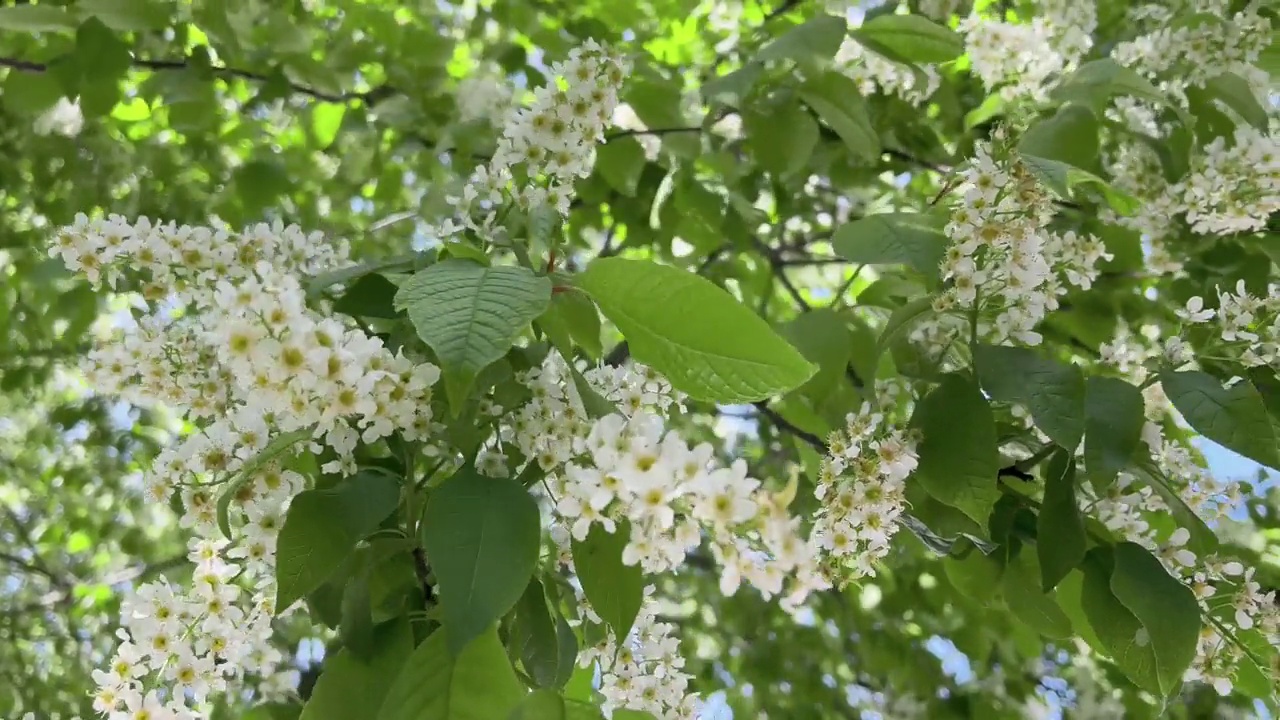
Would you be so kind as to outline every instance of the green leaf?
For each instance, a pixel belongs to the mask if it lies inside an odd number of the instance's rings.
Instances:
[[[512,711],[507,720],[567,720],[566,713],[566,702],[558,693],[545,689],[538,689],[526,696],[519,706]]]
[[[312,105],[311,112],[311,132],[317,148],[322,150],[327,148],[335,141],[347,109],[345,104],[319,102]]]
[[[1083,105],[1069,104],[1064,106],[1052,117],[1032,124],[1020,140],[1018,147],[1020,153],[1063,162],[1080,168],[1091,169],[1096,165],[1099,151],[1098,122],[1093,112]]]
[[[449,628],[451,649],[458,652],[516,604],[532,577],[539,551],[540,537],[540,516],[536,501],[514,480],[484,477],[468,466],[430,493],[422,520],[422,541],[430,565],[438,580],[445,627]]]
[[[828,308],[819,308],[809,312],[800,314],[783,328],[784,334],[805,357],[819,368],[818,372],[796,391],[808,398],[817,406],[830,397],[837,387],[843,383],[846,369],[850,361],[853,347],[853,336],[845,322],[838,313]]]
[[[95,17],[114,30],[124,32],[158,30],[164,29],[170,25],[174,3],[164,0],[76,0],[75,9],[83,14]]]
[[[1230,108],[1249,124],[1265,131],[1268,126],[1268,113],[1258,101],[1248,81],[1233,73],[1225,73],[1206,83],[1204,88],[1210,96]]]
[[[1036,544],[1040,571],[1041,588],[1047,593],[1084,559],[1087,549],[1087,534],[1076,496],[1076,476],[1074,462],[1067,451],[1059,449],[1054,454],[1044,475],[1045,487],[1044,496],[1038,517]]]
[[[66,94],[55,76],[46,72],[28,72],[15,69],[10,69],[0,87],[0,100],[6,109],[17,114],[28,116],[38,116],[55,105]]]
[[[627,637],[643,602],[644,577],[640,566],[626,566],[622,561],[622,553],[630,538],[630,524],[624,519],[617,523],[615,533],[608,533],[601,524],[593,524],[585,541],[574,540],[571,547],[574,563],[584,594],[598,616],[610,625],[619,641]]]
[[[790,28],[759,51],[754,60],[760,63],[787,59],[799,61],[825,61],[834,58],[848,30],[848,24],[844,18],[832,15],[822,14],[802,24]]]
[[[1096,649],[1108,655],[1135,685],[1156,695],[1164,694],[1156,668],[1157,662],[1150,633],[1130,610],[1112,592],[1113,569],[1115,564],[1113,549],[1100,547],[1090,551],[1083,566],[1084,578],[1080,596],[1081,607],[1100,645]]]
[[[278,537],[276,570],[277,584],[276,609],[282,613],[297,600],[319,587],[348,557],[358,542],[377,529],[381,522],[398,508],[400,496],[399,479],[379,473],[361,473],[345,479],[330,488],[303,491],[293,499]]]
[[[569,339],[593,358],[600,358],[603,353],[600,318],[594,303],[583,293],[570,290],[553,294],[550,305],[537,321],[542,329],[550,335],[561,336],[563,339],[555,345],[567,359],[572,359],[572,353],[559,345]]]
[[[1114,569],[1109,583],[1115,596],[1146,629],[1155,660],[1155,674],[1163,695],[1170,698],[1181,685],[1184,672],[1195,658],[1201,622],[1198,603],[1193,592],[1182,583],[1170,576],[1157,558],[1135,543],[1125,542],[1114,546]]]
[[[1092,185],[1097,187],[1110,207],[1122,215],[1132,214],[1139,206],[1138,200],[1124,192],[1117,190],[1101,178],[1091,173],[1063,162],[1027,154],[1022,154],[1021,158],[1030,171],[1035,175],[1048,187],[1061,197],[1069,200],[1074,198],[1074,187]]]
[[[1144,403],[1141,392],[1130,383],[1114,378],[1091,376],[1085,382],[1085,428],[1084,451],[1086,472],[1096,487],[1103,488],[1110,484],[1119,472],[1129,466],[1140,441],[1145,419]]]
[[[455,643],[446,640],[448,628],[442,628],[431,634],[412,654],[395,680],[377,716],[378,720],[493,720],[507,717],[526,694],[510,663],[494,625],[466,644],[456,656],[449,649]],[[358,717],[372,717],[362,712]]]
[[[856,39],[867,39],[891,50],[909,61],[924,63],[942,63],[955,59],[964,52],[964,40],[956,32],[935,23],[920,15],[880,14],[849,33]]]
[[[879,136],[871,122],[865,103],[855,81],[838,72],[828,71],[799,87],[799,96],[844,142],[854,155],[868,162],[874,162],[879,158],[881,147]]]
[[[370,273],[360,277],[346,289],[333,306],[334,311],[355,317],[369,317],[395,319],[401,317],[402,313],[395,306],[395,298],[399,288],[382,274]]]
[[[1100,111],[1110,98],[1121,95],[1134,96],[1172,107],[1169,97],[1135,71],[1122,65],[1109,57],[1084,63],[1066,78],[1051,92],[1051,96],[1061,101],[1074,101],[1083,103]]]
[[[360,659],[347,647],[326,660],[321,673],[298,720],[349,720],[356,717],[376,717],[395,678],[413,651],[414,643],[412,628],[408,618],[401,618],[374,628],[372,632],[371,652],[365,661]]]
[[[781,102],[744,110],[742,114],[743,124],[753,155],[762,168],[776,175],[785,176],[797,173],[807,165],[820,136],[818,125],[807,110],[795,102]]]
[[[911,423],[922,431],[923,437],[919,445],[919,462],[915,475],[930,495],[942,502],[957,508],[984,527],[1000,494],[996,482],[1000,464],[995,423],[991,409],[977,386],[961,375],[952,374],[945,377],[942,384],[920,402]]]
[[[577,278],[578,286],[590,294],[600,309],[626,337],[634,357],[661,372],[675,387],[695,399],[725,403],[758,401],[802,385],[817,369],[773,331],[769,324],[705,278],[683,270],[645,260],[606,258],[594,261]]]
[[[371,560],[366,553],[360,553],[356,556],[360,565],[346,585],[342,598],[339,634],[345,648],[349,650],[362,661],[368,661],[374,651],[373,633],[374,629],[372,614],[370,587]]]
[[[107,116],[121,98],[119,82],[129,70],[132,60],[129,48],[115,33],[96,18],[89,18],[78,28],[76,35],[75,62],[80,71],[80,107],[87,117]]]
[[[1006,603],[1017,618],[1042,635],[1054,639],[1065,639],[1072,636],[1072,623],[1050,592],[1042,590],[1041,583],[1042,572],[1035,554],[1025,550],[1017,555],[1006,567],[1002,580],[1003,593]]]
[[[519,601],[516,611],[516,625],[512,636],[519,639],[513,645],[526,671],[541,688],[559,688],[561,659],[560,654],[560,639],[557,632],[557,623],[548,607],[542,584],[535,577],[529,583]]]
[[[953,556],[945,558],[943,562],[944,571],[952,585],[963,595],[986,606],[990,604],[1000,587],[1004,568],[997,559],[970,548],[968,553],[961,557]],[[971,541],[957,540],[954,545],[972,545]]]
[[[832,240],[833,247],[837,254],[851,262],[878,265],[904,264],[918,271],[932,284],[936,284],[939,273],[939,266],[946,252],[948,240],[943,230],[948,218],[943,214],[920,213],[887,213],[868,216],[844,225],[836,230]]]
[[[600,146],[597,152],[596,169],[609,185],[626,197],[634,197],[646,163],[645,150],[634,137],[624,136],[612,139]]]
[[[974,350],[974,361],[984,390],[996,400],[1016,403],[1026,406],[1037,426],[1057,444],[1072,451],[1079,445],[1085,431],[1085,380],[1078,366],[1046,358],[1027,348],[979,344]]]
[[[1272,468],[1280,468],[1276,434],[1262,399],[1252,384],[1245,380],[1225,389],[1218,380],[1208,374],[1197,371],[1170,372],[1162,371],[1159,376],[1165,393],[1190,426],[1205,437],[1262,464]]]
[[[42,3],[37,5],[25,4],[0,8],[0,30],[7,30],[31,33],[73,31],[80,22],[66,8]]]
[[[233,184],[237,195],[246,209],[246,213],[252,215],[272,205],[279,198],[292,190],[293,182],[280,162],[273,160],[253,160],[237,168],[233,174]]]
[[[451,259],[428,267],[416,273],[400,289],[394,301],[397,309],[406,309],[418,334],[435,352],[445,374],[446,388],[452,408],[460,409],[478,372],[504,355],[520,334],[550,303],[551,281],[523,267],[487,267],[468,261]]]
[[[229,509],[231,503],[243,485],[253,479],[259,471],[269,463],[277,459],[299,442],[313,435],[311,427],[275,436],[257,455],[244,463],[241,467],[226,483],[226,488],[219,497],[216,507],[217,524],[226,539],[233,539],[230,524]]]
[[[574,384],[575,389],[589,417],[599,419],[618,412],[618,408],[616,404],[602,396],[593,389],[582,373],[574,366],[570,364],[570,371]]]

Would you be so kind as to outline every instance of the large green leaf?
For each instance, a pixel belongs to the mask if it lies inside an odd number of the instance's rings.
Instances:
[[[566,358],[573,357],[560,346],[570,343],[577,345],[593,358],[598,358],[602,355],[601,326],[599,315],[594,304],[584,293],[573,291],[555,293],[548,308],[537,320],[538,324],[550,337]]]
[[[534,577],[529,583],[518,603],[510,644],[520,659],[526,672],[540,687],[553,688],[562,686],[568,679],[567,675],[562,677],[560,672],[562,665],[560,637],[557,632],[557,619],[549,609],[542,583]]]
[[[282,612],[297,600],[319,587],[348,557],[358,542],[378,528],[379,524],[397,509],[400,497],[399,479],[379,473],[361,473],[343,480],[330,488],[303,491],[292,500],[278,537],[276,565],[277,588],[276,609]]]
[[[1187,529],[1190,534],[1187,545],[1188,549],[1203,557],[1215,553],[1219,547],[1218,538],[1199,515],[1187,505],[1181,494],[1171,486],[1167,478],[1146,447],[1142,447],[1133,457],[1133,464],[1137,477],[1145,480],[1160,496],[1179,527]]]
[[[551,299],[551,282],[526,268],[505,266],[489,267],[464,260],[451,259],[428,267],[414,274],[400,289],[395,300],[397,309],[406,309],[420,337],[435,351],[444,372],[446,389],[452,406],[459,409],[479,371],[504,355],[524,329],[545,310]]]
[[[1131,681],[1142,689],[1157,695],[1164,695],[1156,668],[1157,662],[1150,634],[1143,624],[1112,592],[1112,577],[1115,564],[1113,549],[1101,546],[1090,551],[1083,565],[1084,577],[1080,595],[1080,605],[1099,644],[1095,649],[1109,656]]]
[[[943,230],[948,218],[942,214],[920,213],[886,213],[868,216],[844,225],[836,230],[832,241],[835,251],[842,257],[855,263],[880,264],[904,264],[918,271],[932,283],[936,283],[940,264],[946,252],[948,240]]]
[[[1051,592],[1042,590],[1041,581],[1042,571],[1035,555],[1025,548],[1006,567],[1001,581],[1005,602],[1016,617],[1040,634],[1053,639],[1066,639],[1072,636],[1072,625],[1069,618],[1059,605]]]
[[[868,162],[877,160],[881,151],[880,139],[869,117],[865,103],[856,83],[850,78],[838,72],[828,71],[804,83],[799,89],[800,98],[843,140],[854,156]]]
[[[628,635],[643,602],[644,576],[639,566],[626,566],[622,560],[622,553],[630,538],[630,524],[624,520],[618,522],[615,533],[608,533],[601,524],[594,524],[583,541],[574,540],[572,546],[574,565],[584,593],[597,615],[612,627],[617,638],[624,638]]]
[[[844,18],[832,15],[822,14],[802,24],[790,28],[760,50],[754,59],[760,63],[787,59],[801,61],[816,61],[829,60],[835,56],[847,31],[847,22]]]
[[[1109,583],[1115,596],[1145,628],[1154,655],[1156,676],[1163,695],[1170,698],[1181,686],[1183,674],[1195,658],[1201,623],[1199,605],[1191,589],[1169,575],[1159,560],[1139,545],[1125,541],[1114,548],[1114,569]]]
[[[1164,372],[1160,373],[1161,384],[1166,395],[1192,428],[1209,439],[1271,468],[1280,468],[1276,433],[1261,397],[1250,382],[1243,380],[1226,389],[1216,378],[1200,371]]]
[[[1268,125],[1268,113],[1261,105],[1248,81],[1233,73],[1226,73],[1207,82],[1204,86],[1209,95],[1233,110],[1246,122],[1264,131]]]
[[[1051,159],[1086,169],[1094,169],[1099,151],[1098,122],[1092,111],[1083,105],[1067,104],[1051,117],[1032,124],[1019,140],[1019,151],[1025,154]]]
[[[919,15],[880,14],[850,33],[855,39],[868,40],[891,50],[898,55],[910,61],[924,63],[940,63],[952,60],[964,53],[964,41],[960,35]]]
[[[953,374],[945,377],[942,383],[919,403],[911,422],[924,434],[918,448],[919,462],[915,475],[931,496],[962,511],[985,528],[992,508],[1001,495],[997,486],[997,473],[1000,467],[995,422],[990,406],[977,386],[961,375]]]
[[[515,605],[528,584],[537,561],[540,539],[540,518],[537,503],[520,484],[513,480],[485,477],[467,466],[430,493],[422,519],[422,540],[428,561],[438,580],[444,623],[449,630],[451,647],[456,653]]]
[[[634,137],[624,136],[613,139],[601,146],[597,152],[596,169],[609,185],[623,195],[629,197],[634,196],[646,163],[645,150]]]
[[[1039,428],[1060,446],[1073,451],[1079,444],[1085,431],[1085,381],[1079,367],[1047,358],[1028,348],[980,344],[974,350],[975,362],[983,388],[993,399],[1025,405]]]
[[[1122,215],[1132,214],[1139,205],[1139,201],[1132,196],[1113,187],[1099,176],[1068,163],[1048,158],[1023,153],[1020,157],[1028,169],[1042,182],[1064,200],[1076,198],[1075,187],[1095,187],[1111,208]]]
[[[778,176],[789,176],[799,172],[807,165],[820,137],[819,127],[808,111],[795,101],[783,101],[764,104],[743,111],[743,127],[747,135],[752,153],[762,168]]]
[[[454,643],[446,641],[447,627],[435,631],[414,651],[393,683],[377,716],[378,720],[501,720],[518,706],[526,693],[512,667],[494,625],[475,637],[456,656],[448,649]],[[360,717],[373,717],[364,713]]]
[[[821,308],[800,315],[783,327],[783,333],[802,353],[807,359],[818,366],[818,372],[797,390],[817,406],[832,395],[837,386],[845,382],[845,373],[850,361],[853,349],[853,335],[840,315],[831,309]]]
[[[644,260],[607,258],[594,261],[577,279],[577,284],[591,295],[605,316],[612,320],[627,339],[633,356],[664,374],[674,387],[697,399],[724,403],[757,401],[800,386],[817,371],[797,350],[788,344],[765,321],[708,280],[686,271]]]
[[[1085,427],[1084,450],[1086,472],[1096,487],[1106,487],[1120,471],[1129,466],[1140,441],[1142,428],[1145,422],[1144,403],[1141,392],[1133,385],[1120,379],[1096,376],[1091,376],[1085,382]]]
[[[1045,491],[1037,522],[1037,550],[1042,590],[1049,592],[1073,569],[1084,559],[1087,549],[1087,534],[1076,496],[1076,476],[1074,462],[1067,451],[1059,449],[1052,458],[1044,474]]]
[[[326,659],[321,673],[298,720],[349,720],[356,717],[376,717],[393,681],[413,651],[414,643],[411,625],[407,617],[383,624],[373,629],[370,655],[362,661],[348,648],[341,649],[335,656]]]
[[[78,26],[78,19],[63,7],[43,3],[38,5],[24,4],[0,8],[0,30],[8,30],[33,33],[44,32],[72,31]]]

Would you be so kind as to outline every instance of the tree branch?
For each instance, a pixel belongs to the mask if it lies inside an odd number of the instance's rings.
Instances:
[[[292,92],[312,97],[319,100],[338,103],[354,100],[371,105],[401,92],[390,85],[381,85],[362,92],[332,93],[291,81],[286,82]],[[210,70],[214,76],[231,77],[258,82],[266,82],[271,80],[272,76],[260,72],[226,66],[212,66]],[[134,58],[131,63],[132,67],[153,70],[179,70],[193,67],[188,60],[145,59]],[[0,67],[6,67],[27,72],[43,73],[49,70],[49,64],[13,58],[0,57]]]

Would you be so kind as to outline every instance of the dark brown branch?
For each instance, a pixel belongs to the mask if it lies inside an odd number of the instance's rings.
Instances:
[[[617,139],[625,137],[644,135],[649,135],[658,136],[670,134],[691,132],[694,133],[701,133],[704,129],[700,126],[686,126],[682,127],[653,128],[642,130],[625,129],[612,132],[605,135],[604,142],[608,142]]]
[[[768,418],[778,429],[791,434],[804,441],[810,445],[821,454],[826,454],[828,450],[827,444],[817,435],[804,430],[793,424],[776,411],[768,407],[767,402],[761,401],[753,404],[761,414]]]
[[[355,100],[368,104],[374,104],[401,92],[390,85],[383,85],[361,92],[332,93],[291,81],[287,81],[288,87],[293,92],[329,102],[346,102]],[[225,66],[211,66],[210,70],[215,76],[230,77],[259,82],[266,82],[272,79],[270,75],[245,69]],[[179,70],[193,67],[188,60],[164,60],[133,58],[132,67],[153,70]],[[12,58],[0,57],[0,67],[7,67],[28,72],[46,72],[49,68],[49,64]]]

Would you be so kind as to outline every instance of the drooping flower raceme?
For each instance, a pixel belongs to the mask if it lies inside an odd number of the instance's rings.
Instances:
[[[282,658],[270,643],[273,617],[289,608],[275,608],[275,541],[291,498],[306,485],[304,477],[287,466],[290,442],[304,442],[316,454],[326,447],[336,456],[322,469],[346,475],[354,470],[353,450],[358,442],[374,442],[396,431],[413,440],[431,431],[430,391],[440,372],[387,350],[379,339],[308,310],[300,278],[346,260],[345,245],[330,246],[291,227],[259,225],[237,233],[225,227],[194,227],[81,217],[63,232],[52,252],[95,282],[139,288],[150,301],[135,327],[124,327],[89,352],[85,373],[96,387],[117,393],[135,404],[166,404],[184,413],[197,429],[160,453],[143,481],[146,494],[158,504],[180,496],[184,510],[180,523],[194,532],[190,556],[196,567],[191,587],[181,589],[163,578],[139,587],[122,609],[121,645],[107,667],[97,673],[96,709],[112,718],[134,718],[141,707],[154,718],[205,717],[211,696],[249,680],[265,698],[282,697],[297,684],[297,671],[282,669]],[[219,519],[219,495],[235,492],[224,519]]]

